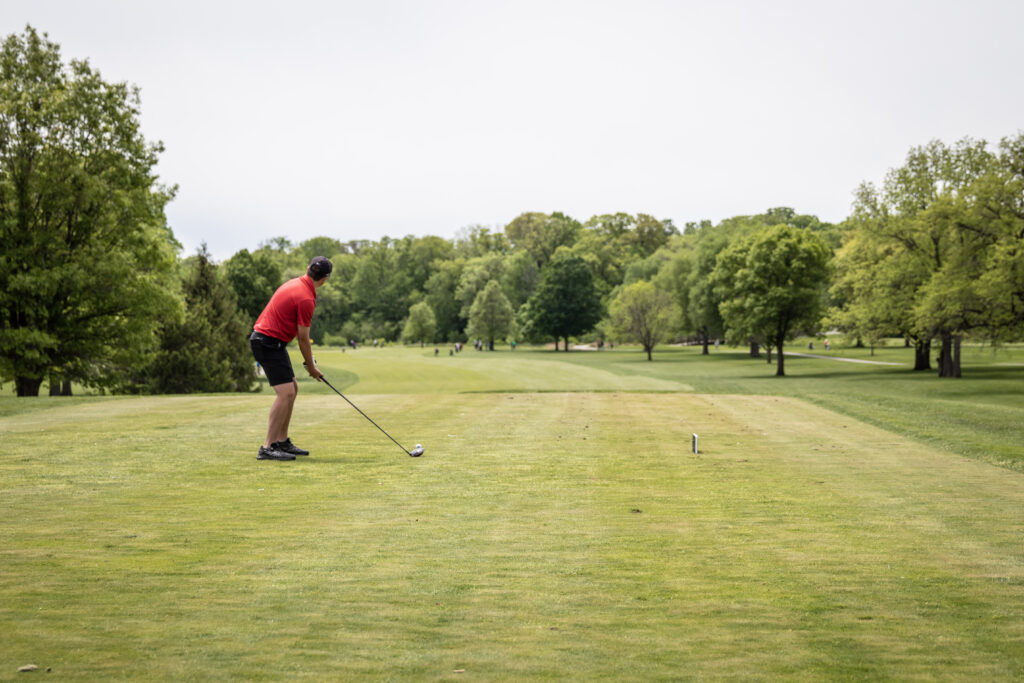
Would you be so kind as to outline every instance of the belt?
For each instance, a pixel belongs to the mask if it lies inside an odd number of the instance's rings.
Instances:
[[[282,348],[287,345],[287,342],[271,336],[262,334],[254,330],[249,339],[253,341],[258,341],[268,346],[277,346],[278,348]]]

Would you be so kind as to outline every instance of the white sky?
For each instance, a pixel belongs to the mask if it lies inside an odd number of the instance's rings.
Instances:
[[[582,221],[599,212],[640,212],[684,222],[756,213],[780,205],[836,222],[847,216],[855,187],[901,164],[910,147],[938,138],[950,143],[965,136],[997,141],[1024,128],[1024,4],[1021,0],[907,1],[732,1],[386,0],[298,1],[0,0],[0,32],[5,37],[30,23],[62,46],[63,58],[85,58],[109,80],[139,85],[146,138],[166,143],[159,167],[162,182],[181,186],[167,213],[187,255],[205,240],[218,260],[280,234],[296,242],[321,234],[344,240],[431,234],[449,237],[470,223],[500,227],[524,211],[562,211]]]

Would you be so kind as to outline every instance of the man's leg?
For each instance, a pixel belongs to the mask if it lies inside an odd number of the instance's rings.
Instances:
[[[268,448],[274,443],[285,440],[288,436],[288,429],[297,392],[297,382],[293,378],[291,381],[273,386],[276,396],[270,412],[267,436],[264,446]]]

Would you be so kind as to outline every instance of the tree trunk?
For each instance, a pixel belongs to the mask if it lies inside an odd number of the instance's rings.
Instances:
[[[61,380],[51,375],[49,382],[49,396],[72,396],[71,381],[66,379]]]
[[[560,339],[556,337],[555,347],[555,351],[558,352],[559,350],[560,343]]]
[[[770,345],[766,345],[767,357],[767,364],[771,365],[772,361],[772,346]]]
[[[645,346],[645,350],[647,353],[647,359],[648,361],[652,361],[652,354],[653,346]]]
[[[570,348],[568,335],[564,339],[564,348],[565,352],[569,352]]]
[[[38,397],[39,391],[42,381],[42,377],[36,378],[17,376],[15,379],[16,395],[20,397]]]
[[[916,339],[914,343],[915,353],[915,360],[914,371],[931,370],[930,364],[931,340]]]
[[[957,378],[961,377],[960,356],[960,347],[961,337],[950,332],[942,332],[941,337],[942,345],[940,350],[939,363],[939,378],[946,377]]]
[[[758,342],[754,341],[755,340],[750,340],[750,356],[754,358],[760,357],[760,353],[759,346]]]
[[[782,346],[785,342],[785,334],[780,334],[775,339],[775,352],[778,353],[778,359],[775,365],[775,377],[785,377],[785,355],[782,351]]]
[[[702,333],[702,338],[703,346],[702,355],[709,355],[709,336],[706,329]]]

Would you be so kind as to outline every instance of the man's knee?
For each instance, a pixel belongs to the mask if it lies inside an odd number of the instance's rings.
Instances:
[[[294,400],[297,390],[297,382],[294,380],[273,386],[278,397],[285,400]]]

